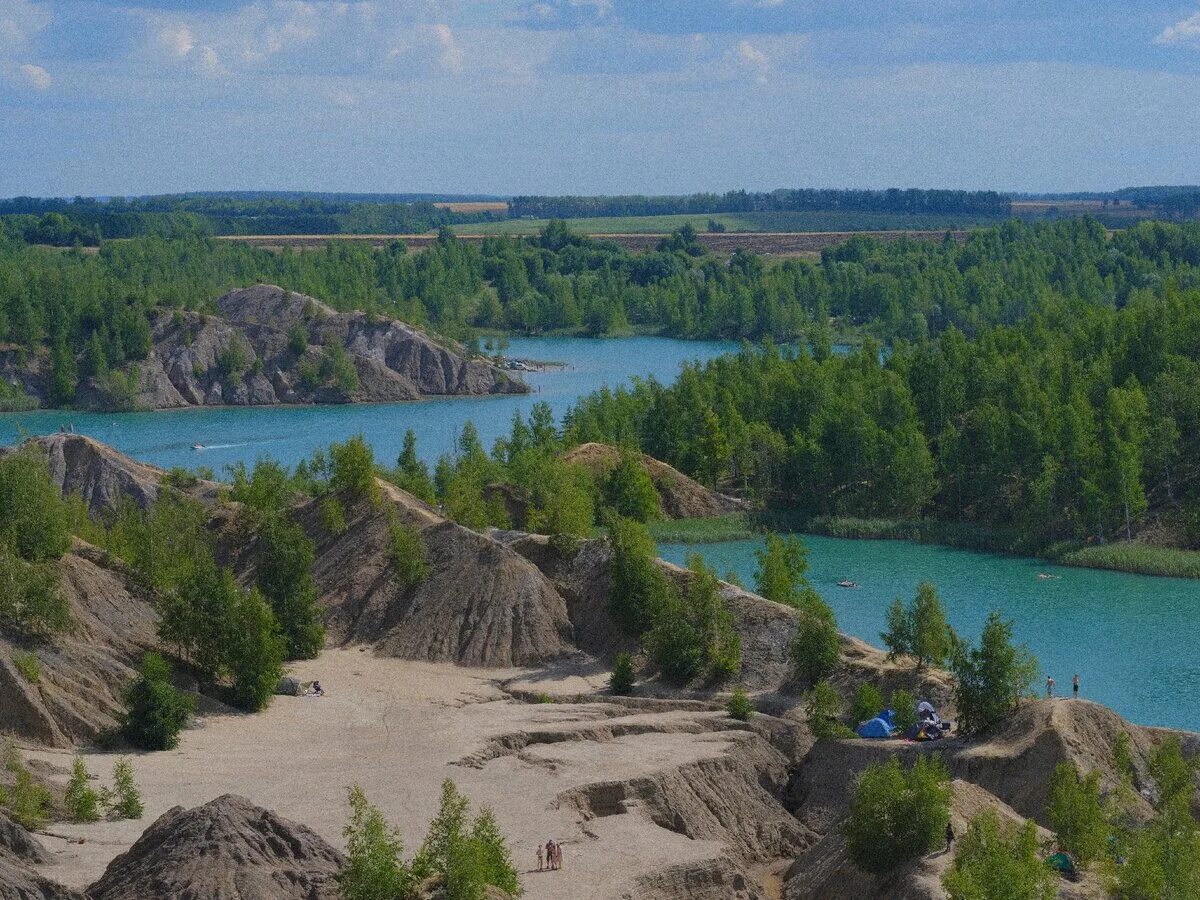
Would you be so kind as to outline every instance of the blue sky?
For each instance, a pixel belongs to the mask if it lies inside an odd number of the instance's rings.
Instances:
[[[213,188],[510,193],[662,193],[788,186],[940,186],[1034,191],[1100,189],[1136,184],[1200,183],[1200,3],[1081,0],[532,0],[309,2],[294,0],[38,0],[0,0],[0,196],[152,193]]]

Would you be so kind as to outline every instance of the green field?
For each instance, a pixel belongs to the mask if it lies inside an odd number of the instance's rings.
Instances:
[[[896,230],[954,230],[995,224],[996,219],[981,216],[915,215],[880,213],[826,211],[803,211],[700,215],[667,215],[663,216],[583,218],[568,220],[573,229],[591,234],[666,233],[690,223],[698,231],[706,231],[710,220],[721,223],[730,232],[830,232]],[[535,234],[549,221],[542,219],[514,219],[495,222],[456,225],[454,231],[469,234]]]

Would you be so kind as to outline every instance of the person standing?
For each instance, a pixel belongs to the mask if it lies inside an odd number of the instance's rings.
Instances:
[[[1078,699],[1079,693],[1080,681],[1079,674],[1075,673],[1073,677],[1072,685],[1073,691],[1073,699]]]
[[[539,843],[537,849],[537,871],[543,871],[544,865],[544,850],[543,845]]]
[[[948,821],[945,829],[946,849],[947,853],[951,852],[953,842],[955,838],[955,834],[950,822]]]
[[[1053,698],[1054,694],[1054,688],[1055,682],[1051,675],[1047,675],[1046,682],[1046,697],[1049,699]]]

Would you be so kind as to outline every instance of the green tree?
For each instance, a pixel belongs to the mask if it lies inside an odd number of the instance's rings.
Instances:
[[[867,682],[862,682],[856,689],[851,709],[851,722],[859,723],[877,716],[884,708],[882,695],[875,686]]]
[[[1051,779],[1047,815],[1063,849],[1071,853],[1082,866],[1101,857],[1109,832],[1100,797],[1100,774],[1093,770],[1082,778],[1073,762],[1065,761],[1058,764]]]
[[[138,677],[124,691],[123,698],[126,709],[122,720],[122,733],[135,747],[145,750],[171,750],[178,744],[178,737],[194,710],[194,699],[180,692],[171,684],[169,667],[160,655],[148,652],[143,658]]]
[[[906,606],[899,597],[894,600],[887,613],[887,628],[880,636],[892,660],[903,654],[915,657],[919,670],[927,665],[942,666],[954,648],[955,638],[946,619],[944,608],[933,584],[926,581],[919,584],[915,598]]]
[[[755,577],[756,592],[767,599],[794,607],[802,607],[808,605],[812,591],[806,576],[808,570],[807,549],[799,538],[791,535],[785,537],[772,533],[766,537],[764,547],[755,551],[757,562]]]
[[[733,718],[740,721],[748,721],[755,711],[754,705],[744,687],[736,685],[726,703],[726,711]]]
[[[136,785],[131,761],[123,757],[115,762],[113,770],[113,794],[110,806],[111,810],[121,819],[138,819],[142,817],[144,811],[144,807],[139,790]]]
[[[886,617],[886,629],[880,636],[883,643],[888,652],[888,660],[896,660],[899,656],[911,654],[914,642],[911,618],[902,598],[896,596],[889,607]]]
[[[0,787],[0,806],[6,808],[12,820],[31,832],[43,828],[49,819],[52,800],[49,790],[35,778],[23,761],[19,751],[9,737],[3,742],[3,757],[4,767],[12,782],[7,788]]]
[[[430,569],[426,544],[422,532],[414,526],[403,523],[394,515],[389,521],[388,552],[394,571],[396,580],[405,589],[414,588],[429,575]]]
[[[231,675],[233,700],[238,706],[249,711],[257,711],[267,705],[283,673],[282,663],[285,656],[285,643],[279,632],[278,624],[270,607],[258,589],[241,592],[230,612],[224,656],[224,663]]]
[[[349,789],[350,819],[342,831],[346,841],[346,864],[336,876],[342,900],[396,900],[413,896],[416,885],[412,872],[403,859],[403,845],[398,831],[389,827],[381,812],[368,802],[360,787],[356,785]]]
[[[514,897],[522,893],[520,882],[507,844],[491,808],[484,806],[473,821],[471,832],[471,842],[475,845],[481,879],[484,884],[496,887]]]
[[[362,435],[358,433],[342,444],[335,443],[330,446],[331,471],[330,486],[334,491],[342,491],[353,500],[375,500],[378,496],[378,486],[375,479],[375,468],[373,451]]]
[[[797,678],[808,684],[815,684],[832,673],[838,662],[841,642],[833,610],[813,592],[797,617],[797,628],[789,647],[789,653]]]
[[[72,771],[65,795],[64,804],[68,816],[72,822],[91,822],[100,819],[99,801],[101,796],[89,784],[90,777],[83,758],[77,755],[73,760]]]
[[[317,657],[324,643],[324,628],[320,621],[317,603],[317,589],[310,570],[315,560],[315,546],[300,526],[279,518],[271,518],[261,528],[258,535],[260,552],[257,567],[258,585],[269,602],[286,644],[286,657],[290,659],[308,659]]]
[[[22,559],[32,562],[41,562],[60,558],[70,546],[69,512],[59,490],[52,481],[46,456],[34,446],[28,446],[0,458],[0,543],[11,547]]]
[[[604,480],[603,492],[605,502],[617,515],[643,523],[661,519],[661,503],[659,494],[639,454],[633,450],[624,447],[620,452],[617,463]]]
[[[436,491],[427,465],[417,455],[416,435],[413,428],[406,429],[402,451],[397,459],[396,478],[396,485],[431,505],[436,502]]]
[[[608,537],[612,550],[611,570],[612,582],[609,599],[609,607],[616,621],[629,633],[639,636],[651,626],[656,610],[665,602],[670,590],[666,577],[655,562],[656,550],[655,544],[645,526],[635,521],[614,516],[607,519]]]
[[[621,652],[616,655],[610,680],[610,689],[614,694],[623,695],[632,694],[636,680],[636,676],[631,655],[627,652]]]
[[[840,693],[828,681],[820,680],[815,683],[805,696],[805,710],[807,724],[814,737],[819,740],[854,736],[840,721],[844,711],[844,702]]]
[[[851,860],[861,869],[876,874],[884,873],[939,846],[948,820],[951,795],[948,771],[937,757],[919,756],[912,769],[905,771],[896,757],[871,765],[860,775],[852,796],[850,814],[843,827]]]
[[[910,728],[918,724],[917,701],[912,693],[904,689],[897,689],[892,692],[889,705],[894,711],[894,722],[897,728],[903,733],[907,733]]]
[[[982,631],[978,647],[964,641],[956,645],[952,660],[952,670],[956,680],[954,692],[962,730],[968,733],[983,730],[997,723],[1015,707],[1018,701],[1029,694],[1037,674],[1037,661],[1024,646],[1012,644],[1013,626],[996,612],[991,612]]]
[[[971,820],[964,835],[958,841],[953,863],[943,876],[942,883],[950,900],[1052,900],[1057,894],[1057,874],[1039,858],[1036,826],[1030,820],[1021,825],[1002,823],[995,810],[987,809]]]

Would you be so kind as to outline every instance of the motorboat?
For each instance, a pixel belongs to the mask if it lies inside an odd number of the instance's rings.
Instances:
[[[859,587],[858,583],[852,580],[842,580],[837,582],[837,586],[844,588],[855,588]]]

